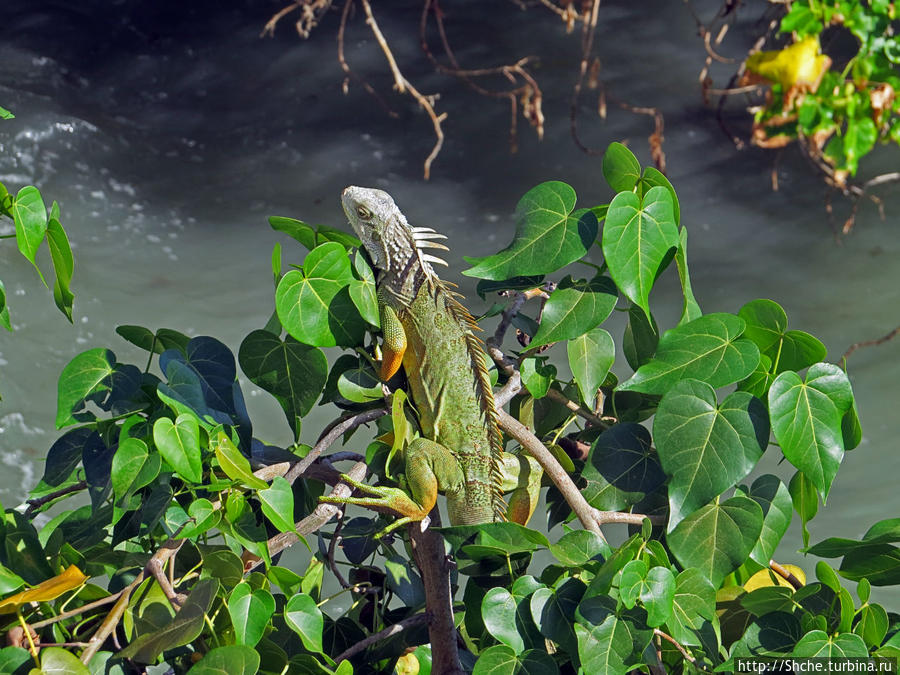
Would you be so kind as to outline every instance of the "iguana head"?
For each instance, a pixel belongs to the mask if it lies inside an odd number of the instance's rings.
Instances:
[[[446,249],[443,245],[428,240],[446,238],[430,228],[411,227],[389,194],[379,189],[351,186],[342,191],[342,207],[350,223],[376,267],[382,271],[399,273],[403,270],[408,270],[410,259],[415,257],[427,274],[431,273],[430,262],[447,265],[444,261],[420,250],[427,247]]]

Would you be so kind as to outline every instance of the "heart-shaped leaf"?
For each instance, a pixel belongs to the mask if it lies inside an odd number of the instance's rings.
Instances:
[[[202,479],[202,473],[201,452],[199,444],[199,427],[196,417],[187,413],[183,413],[176,418],[175,422],[166,417],[161,417],[154,422],[153,433],[154,443],[165,461],[184,479],[194,483],[200,483]]]
[[[665,187],[657,186],[647,191],[643,198],[632,192],[619,192],[610,204],[602,234],[602,248],[611,276],[622,293],[650,315],[649,293],[665,262],[670,258],[670,252],[679,245],[679,236],[675,222],[671,195]]]
[[[599,388],[605,379],[615,360],[615,345],[611,336],[605,329],[598,327],[567,341],[567,354],[569,366],[578,386],[582,401],[592,407]]]
[[[308,595],[301,593],[293,596],[288,601],[284,611],[285,620],[290,628],[299,635],[305,648],[311,651],[319,653],[323,651],[322,635],[324,624],[323,615],[312,598]]]
[[[269,487],[258,491],[257,495],[260,500],[264,515],[277,527],[283,532],[294,532],[295,528],[293,516],[294,508],[294,495],[290,484],[282,476],[276,476]]]
[[[619,586],[621,600],[628,609],[633,608],[639,600],[648,613],[647,624],[652,627],[658,627],[667,621],[672,614],[674,597],[676,584],[674,574],[666,567],[658,566],[648,569],[648,564],[642,560],[636,560],[628,563],[622,570]]]
[[[769,393],[769,407],[774,435],[787,459],[808,477],[821,495],[826,498],[843,456],[844,450],[841,422],[844,415],[850,408],[853,398],[850,383],[844,371],[832,364],[818,363],[809,368],[805,382],[795,371],[782,372],[772,384]]]
[[[805,634],[795,646],[792,656],[805,658],[812,657],[840,658],[853,657],[868,657],[869,653],[864,641],[859,635],[848,633],[832,636],[821,630],[814,630]]]
[[[35,258],[38,249],[44,238],[48,224],[47,210],[39,190],[33,186],[26,186],[19,190],[11,208],[14,220],[17,244],[20,251],[35,267],[44,282],[43,276],[37,266]]]
[[[589,210],[573,211],[576,200],[576,193],[570,186],[562,182],[552,181],[543,183],[528,191],[520,200],[516,209],[517,228],[513,242],[504,250],[494,255],[481,258],[465,258],[473,267],[464,271],[463,275],[492,280],[503,280],[519,276],[541,275],[551,273],[584,256],[597,236],[597,219]]]
[[[115,369],[116,359],[112,351],[102,348],[95,348],[81,353],[72,359],[64,368],[59,377],[58,386],[58,402],[56,420],[56,427],[60,429],[78,421],[72,414],[73,409],[88,396],[109,390],[110,378]]]
[[[725,576],[745,562],[758,539],[762,529],[763,517],[761,508],[754,500],[738,495],[721,503],[710,504],[689,515],[666,537],[669,546],[681,565],[686,568],[693,567],[700,569],[716,588],[720,585]]]
[[[603,156],[601,170],[606,181],[615,192],[632,191],[641,176],[641,169],[640,164],[632,152],[624,145],[618,142],[613,142],[608,147]]]
[[[365,323],[356,308],[349,293],[349,286],[353,280],[349,259],[345,248],[337,242],[327,242],[316,247],[305,258],[302,270],[291,270],[281,279],[276,290],[276,309],[282,324],[290,335],[300,342],[315,346],[355,346],[361,342],[365,329]]]
[[[243,645],[228,645],[211,649],[207,654],[188,671],[189,675],[222,675],[226,673],[230,675],[253,675],[258,672],[260,663],[260,655],[254,648]]]
[[[618,387],[619,391],[636,391],[649,394],[665,394],[677,381],[688,378],[703,381],[716,388],[740,381],[752,373],[759,361],[759,351],[754,343],[741,337],[745,324],[739,317],[724,313],[715,313],[703,316],[666,332],[660,340],[653,359],[641,366],[633,376]]]
[[[500,587],[490,589],[482,600],[481,612],[485,626],[494,638],[513,649],[517,654],[525,650],[525,643],[516,626],[516,611],[517,601],[507,589]]]
[[[666,623],[668,633],[681,644],[695,646],[701,644],[700,635],[705,625],[711,626],[716,620],[716,590],[706,576],[697,568],[688,568],[677,575],[676,581],[672,615]]]
[[[275,612],[276,606],[275,600],[269,591],[261,588],[252,589],[249,583],[243,582],[236,586],[229,597],[227,605],[238,644],[253,647],[259,642],[266,630],[269,620]]]
[[[269,486],[267,482],[253,475],[249,462],[224,432],[219,432],[215,446],[215,455],[222,469],[228,477],[252,488],[259,490],[266,490]]]
[[[745,477],[754,467],[768,444],[769,432],[768,420],[764,406],[759,400],[744,392],[736,392],[727,397],[721,405],[717,404],[715,390],[708,384],[694,380],[683,380],[668,391],[661,401],[654,420],[653,434],[663,469],[671,478],[668,488],[670,513],[668,527],[669,532],[685,517],[713,499]]]
[[[586,333],[604,321],[610,314],[615,306],[618,296],[616,289],[612,281],[605,277],[598,276],[589,281],[583,280],[574,281],[571,276],[566,276],[551,294],[544,307],[539,328],[529,344],[529,349],[548,343],[573,339]]]
[[[253,383],[272,394],[280,404],[294,433],[295,441],[299,436],[302,418],[309,412],[324,387],[327,377],[328,364],[324,353],[318,348],[303,344],[289,336],[283,341],[277,336],[264,330],[257,330],[250,333],[242,342],[239,352],[239,362],[244,372]]]

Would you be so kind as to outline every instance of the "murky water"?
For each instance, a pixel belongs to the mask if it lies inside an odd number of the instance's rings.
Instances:
[[[16,504],[40,475],[42,458],[55,437],[56,376],[73,355],[89,347],[110,345],[121,360],[143,362],[145,356],[114,335],[116,325],[132,323],[216,336],[236,351],[242,337],[265,322],[274,304],[268,256],[275,241],[284,243],[286,263],[303,259],[300,248],[268,227],[266,215],[284,215],[343,227],[338,194],[349,183],[389,189],[411,221],[451,234],[451,279],[465,266],[460,256],[494,253],[512,237],[511,213],[519,196],[541,180],[562,179],[573,185],[586,206],[608,199],[598,159],[579,152],[569,138],[568,95],[577,67],[578,43],[553,16],[501,4],[486,18],[473,2],[450,9],[447,21],[464,67],[476,67],[533,50],[543,57],[536,73],[544,89],[547,130],[541,144],[520,119],[519,153],[507,152],[508,108],[433,72],[418,53],[418,3],[410,1],[380,22],[406,74],[424,93],[441,92],[447,140],[427,183],[420,167],[433,142],[430,124],[411,99],[394,95],[383,59],[360,17],[353,18],[346,39],[347,58],[398,114],[392,119],[354,80],[344,97],[334,38],[339,16],[332,12],[307,42],[298,39],[287,20],[273,39],[259,39],[260,29],[280,3],[53,2],[38,0],[3,0],[4,18],[0,31],[0,103],[18,115],[0,126],[0,179],[9,186],[36,183],[48,199],[58,199],[76,257],[74,327],[67,326],[28,263],[7,240],[0,245],[0,276],[7,286],[16,333],[0,336],[0,501]],[[690,237],[689,253],[695,291],[704,311],[735,311],[747,300],[769,296],[785,306],[792,326],[820,336],[834,360],[850,343],[884,334],[900,322],[900,242],[895,234],[900,202],[897,189],[886,194],[884,222],[870,204],[862,205],[854,234],[836,245],[827,220],[820,181],[792,149],[780,159],[780,191],[770,189],[771,155],[753,150],[738,153],[700,100],[695,81],[705,55],[683,3],[647,3],[638,32],[626,3],[603,5],[598,47],[609,92],[636,105],[658,105],[665,115],[665,149]],[[813,541],[832,535],[858,537],[872,522],[898,513],[896,437],[900,436],[900,340],[852,355],[850,370],[864,426],[864,444],[846,457],[826,508],[812,524]],[[596,94],[583,98],[580,123],[585,142],[603,149],[612,140],[627,140],[646,163],[650,121],[612,108],[606,123],[595,116]],[[276,443],[290,439],[282,413],[267,395],[250,395],[248,403],[257,435]],[[674,325],[681,306],[673,269],[651,299],[662,327]],[[796,561],[800,534],[792,529],[782,558]],[[305,424],[306,441],[328,420],[321,415]],[[898,155],[881,155],[868,170],[886,170]],[[769,460],[763,466],[785,477],[792,471]],[[471,280],[462,278],[463,289],[474,298]]]

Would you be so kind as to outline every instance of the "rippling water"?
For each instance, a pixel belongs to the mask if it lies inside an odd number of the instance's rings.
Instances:
[[[5,241],[0,248],[0,271],[9,293],[15,334],[0,336],[0,501],[16,504],[40,475],[42,459],[54,438],[55,378],[74,353],[109,344],[121,359],[143,363],[145,357],[115,335],[115,325],[133,323],[219,337],[236,351],[243,335],[265,323],[274,303],[268,257],[276,240],[285,244],[285,262],[299,262],[304,252],[267,226],[267,214],[343,226],[338,196],[346,184],[376,185],[390,190],[410,220],[451,234],[451,279],[463,268],[462,254],[480,255],[498,250],[512,237],[511,213],[520,194],[545,179],[565,179],[588,205],[608,198],[598,159],[577,151],[568,134],[568,94],[577,69],[578,43],[554,17],[501,3],[485,18],[474,2],[444,8],[459,57],[466,68],[533,50],[543,58],[536,74],[545,90],[546,136],[540,144],[521,120],[517,155],[507,152],[508,109],[432,72],[418,54],[418,2],[396,3],[390,17],[382,10],[380,21],[407,76],[425,93],[441,91],[447,139],[428,183],[422,180],[421,163],[433,144],[429,122],[410,99],[391,94],[391,77],[360,16],[353,19],[347,35],[347,57],[357,72],[379,90],[398,115],[392,119],[354,80],[344,97],[334,38],[339,16],[332,12],[307,42],[297,38],[287,19],[272,39],[259,39],[260,29],[280,3],[261,3],[5,0],[0,32],[0,103],[18,116],[0,125],[0,179],[11,188],[34,182],[48,199],[58,199],[76,257],[74,327],[66,325],[28,263]],[[794,151],[786,151],[779,164],[780,191],[770,189],[771,154],[753,150],[738,153],[702,105],[695,81],[705,55],[682,3],[646,3],[637,28],[634,11],[623,2],[602,6],[598,50],[611,94],[637,105],[658,105],[665,115],[665,149],[690,237],[689,253],[695,290],[704,311],[735,311],[747,300],[769,296],[785,306],[792,326],[822,337],[834,360],[851,342],[883,335],[900,322],[900,240],[894,235],[900,201],[897,190],[886,193],[886,222],[870,204],[862,205],[854,234],[836,245],[824,209],[822,184]],[[849,365],[865,431],[862,447],[847,455],[824,512],[812,523],[813,541],[832,535],[858,537],[875,520],[896,515],[900,501],[896,488],[900,341],[854,354]],[[602,149],[612,140],[627,140],[646,163],[650,121],[611,108],[606,123],[595,117],[595,93],[583,98],[580,122],[585,141]],[[266,395],[249,395],[257,435],[276,443],[290,440],[282,414]],[[681,309],[673,272],[651,298],[661,326],[672,327]],[[793,528],[782,556],[795,561],[800,536]],[[321,413],[304,427],[309,441],[326,420]],[[897,157],[883,154],[869,168],[882,171]],[[784,477],[792,472],[767,457],[764,466]],[[735,53],[751,27],[733,33]],[[472,298],[471,279],[459,279]]]

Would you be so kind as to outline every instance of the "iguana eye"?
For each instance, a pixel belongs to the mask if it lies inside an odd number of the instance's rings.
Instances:
[[[362,206],[357,206],[357,213],[359,217],[363,220],[368,220],[371,218],[372,214],[366,207]]]

